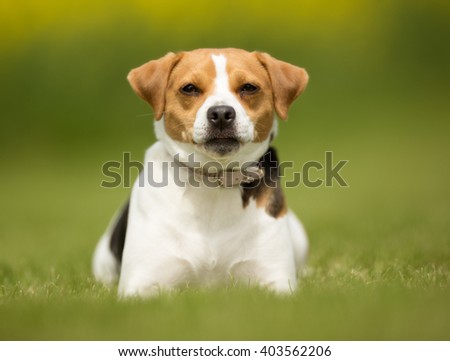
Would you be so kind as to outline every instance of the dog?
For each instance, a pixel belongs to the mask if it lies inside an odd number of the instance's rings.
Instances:
[[[269,145],[277,133],[278,118],[286,119],[290,105],[304,90],[308,82],[308,74],[304,69],[276,59],[266,53],[227,48],[223,49],[204,49],[168,54],[159,59],[148,62],[129,73],[128,80],[133,90],[152,107],[154,114],[154,125],[157,141],[146,151],[144,166],[132,189],[130,200],[115,216],[97,245],[93,259],[93,272],[96,280],[109,285],[119,280],[118,291],[121,296],[139,296],[146,297],[187,286],[243,283],[263,287],[281,294],[291,293],[296,289],[298,274],[305,262],[308,248],[307,236],[301,223],[287,206],[281,187],[276,152]],[[152,177],[166,182],[165,186],[156,186],[147,180]]]

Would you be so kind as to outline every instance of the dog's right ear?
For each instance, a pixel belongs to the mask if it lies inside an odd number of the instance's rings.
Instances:
[[[161,119],[165,108],[165,94],[170,73],[180,59],[181,55],[170,52],[163,57],[159,59],[148,62],[141,66],[130,71],[127,78],[131,86],[135,92],[137,94],[151,105],[154,112],[154,117],[157,121]]]

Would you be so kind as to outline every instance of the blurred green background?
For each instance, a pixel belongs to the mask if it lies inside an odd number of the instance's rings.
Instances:
[[[204,1],[0,1],[0,158],[2,169],[0,180],[0,339],[322,339],[450,339],[450,329],[449,148],[450,92],[450,3],[446,1]],[[311,81],[304,95],[292,106],[288,122],[281,124],[276,144],[281,158],[301,164],[309,160],[323,161],[326,151],[334,151],[334,158],[350,160],[341,173],[349,184],[349,188],[331,187],[287,189],[288,202],[303,221],[311,239],[309,269],[300,292],[286,301],[257,290],[187,291],[173,298],[131,303],[116,302],[115,295],[91,281],[90,256],[97,240],[116,208],[128,197],[129,188],[101,189],[101,165],[108,160],[120,160],[126,150],[137,160],[154,140],[150,108],[131,91],[125,77],[130,69],[170,51],[187,50],[201,47],[234,47],[268,52],[276,57],[308,69]]]

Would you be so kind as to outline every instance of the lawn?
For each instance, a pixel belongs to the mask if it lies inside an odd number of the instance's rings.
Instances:
[[[244,5],[238,20],[250,26],[247,33],[235,28],[230,34],[219,31],[209,22],[201,29],[186,32],[186,20],[169,29],[161,25],[171,22],[173,12],[146,8],[135,13],[112,7],[103,13],[102,6],[67,10],[48,1],[36,6],[17,5],[0,25],[9,38],[0,44],[1,111],[0,160],[2,167],[0,182],[0,340],[365,340],[450,340],[450,255],[449,124],[450,54],[444,40],[450,37],[448,5],[382,5],[372,0],[364,3],[348,1],[346,8],[324,2],[312,3],[301,10],[291,1],[276,11],[262,8],[251,17],[252,5]],[[229,45],[267,51],[278,57],[305,67],[312,77],[307,91],[291,109],[288,122],[282,123],[275,145],[282,160],[294,161],[296,171],[308,160],[324,161],[326,151],[333,151],[333,160],[349,160],[340,173],[349,185],[312,188],[301,186],[286,189],[288,204],[302,219],[310,239],[309,260],[297,293],[289,297],[278,297],[260,289],[236,288],[190,289],[148,300],[117,300],[116,289],[108,290],[93,281],[90,266],[93,249],[114,211],[129,196],[129,188],[102,189],[101,165],[108,160],[120,160],[126,150],[138,161],[153,140],[150,109],[131,92],[124,78],[129,69],[170,50]],[[277,19],[278,28],[261,26],[271,16]],[[221,11],[232,11],[216,2],[216,13],[226,18]],[[34,21],[24,22],[21,14],[34,14]],[[149,14],[156,25],[147,23],[140,15]],[[195,10],[184,9],[195,17]]]

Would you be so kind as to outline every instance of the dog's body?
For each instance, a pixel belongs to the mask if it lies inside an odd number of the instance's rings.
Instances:
[[[119,290],[120,295],[153,295],[162,290],[169,290],[188,284],[214,284],[218,282],[241,282],[263,285],[281,293],[295,290],[297,273],[305,259],[307,251],[307,238],[300,223],[286,205],[278,176],[276,154],[268,145],[277,132],[276,113],[285,120],[288,107],[307,85],[307,75],[304,70],[261,53],[251,53],[235,49],[201,49],[195,51],[168,55],[134,70],[129,74],[129,81],[136,92],[151,104],[155,112],[155,129],[158,141],[147,150],[143,170],[133,188],[130,201],[114,219],[100,241],[95,252],[93,266],[96,279],[108,284],[114,282],[120,275]],[[154,185],[159,182],[166,182],[164,187]]]

